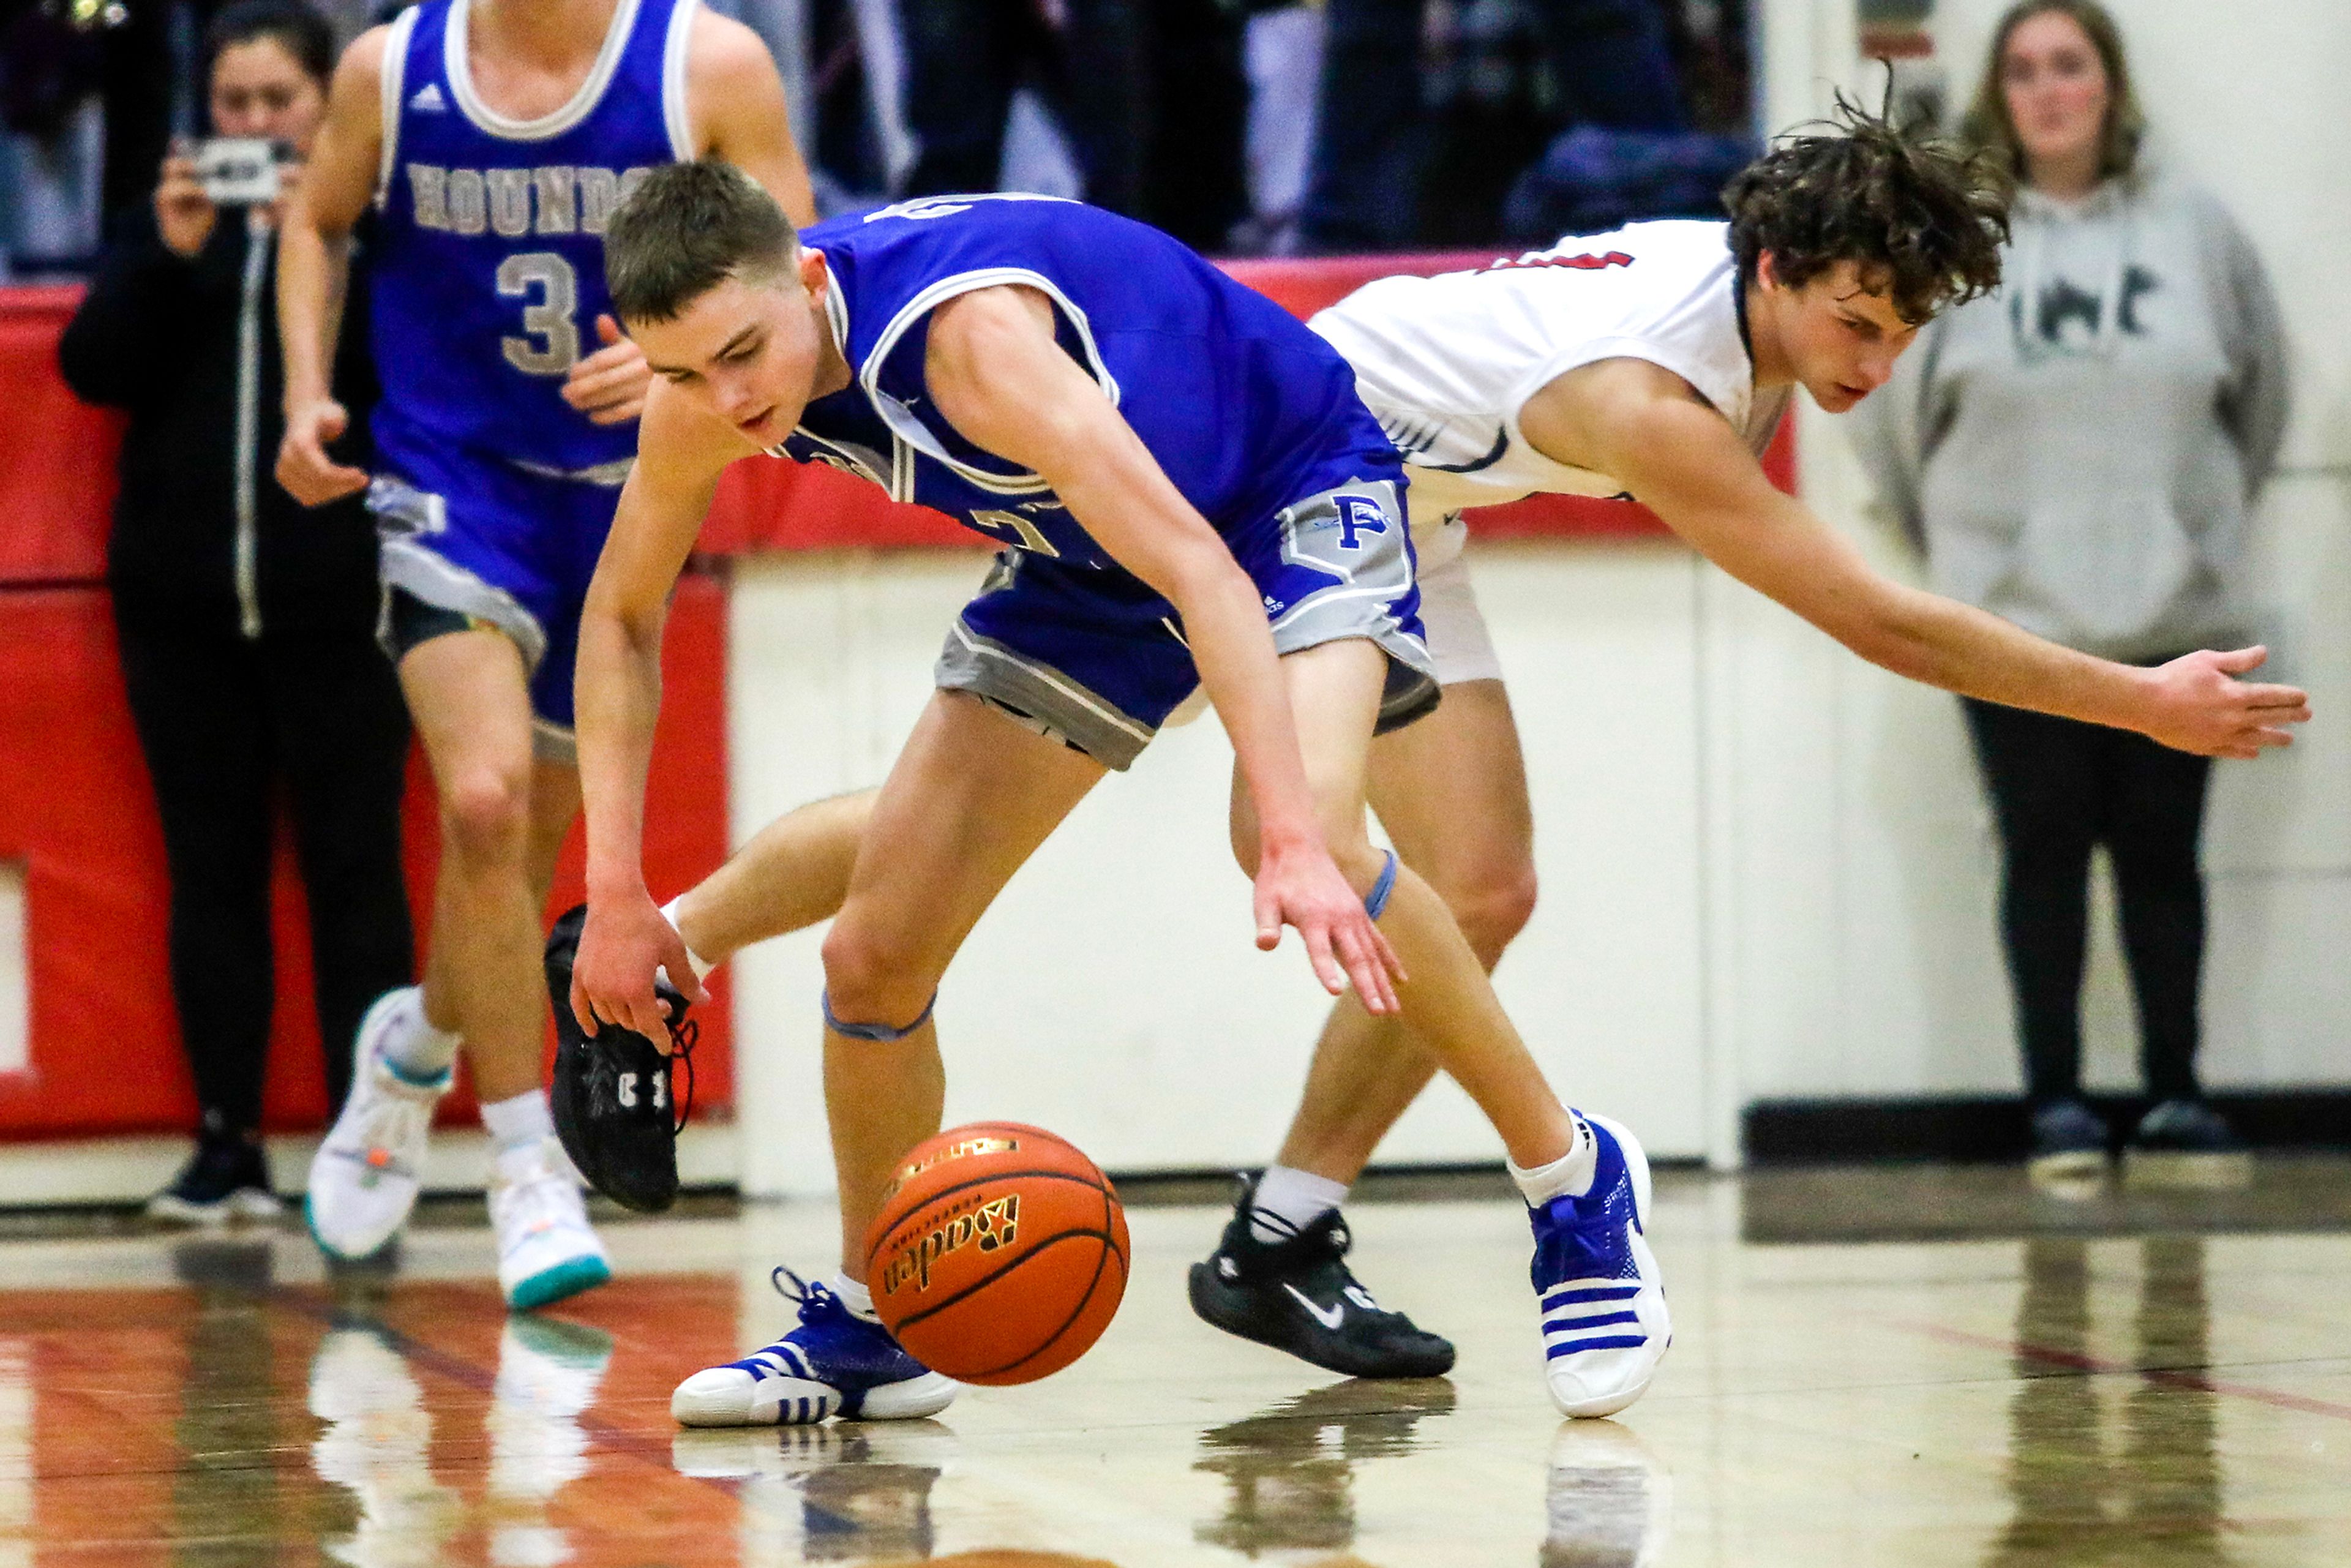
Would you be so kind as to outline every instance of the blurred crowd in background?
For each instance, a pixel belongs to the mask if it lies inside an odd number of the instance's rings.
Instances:
[[[1537,243],[1641,216],[1714,214],[1719,186],[1754,149],[1746,0],[708,0],[758,31],[777,55],[825,215],[914,196],[995,187],[1078,196],[1152,222],[1212,255],[1320,254]],[[0,0],[0,279],[85,272],[116,216],[146,203],[170,139],[205,135],[198,54],[216,0]],[[316,0],[343,40],[400,8],[373,0]]]

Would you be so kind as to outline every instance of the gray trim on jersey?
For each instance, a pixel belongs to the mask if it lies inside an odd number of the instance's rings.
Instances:
[[[527,671],[535,672],[547,653],[547,633],[536,616],[509,593],[426,548],[418,538],[446,530],[445,499],[387,476],[379,476],[371,483],[365,505],[376,519],[380,544],[380,577],[386,588],[400,588],[423,602],[494,625],[514,641],[525,660]],[[388,654],[397,660],[385,626],[379,629]]]
[[[1425,715],[1437,701],[1438,679],[1436,662],[1424,637],[1405,631],[1388,607],[1415,583],[1405,507],[1395,482],[1386,480],[1337,486],[1300,501],[1278,514],[1285,559],[1341,577],[1341,583],[1311,594],[1280,612],[1270,625],[1277,655],[1286,655],[1328,643],[1360,637],[1373,642],[1390,658],[1391,667],[1377,728],[1384,733]],[[1344,535],[1334,497],[1343,492],[1356,497],[1370,492],[1380,498],[1385,528],[1343,556],[1331,536]]]
[[[380,74],[381,153],[374,204],[380,210],[386,208],[396,171],[400,130],[404,102],[406,61],[420,10],[413,5],[389,24]]]
[[[686,66],[693,19],[698,0],[675,0],[664,43],[663,75],[664,118],[674,157],[680,162],[693,162],[696,155],[687,100]]]
[[[453,107],[484,133],[502,140],[526,141],[549,140],[574,128],[594,111],[620,65],[641,8],[641,0],[619,0],[591,70],[570,99],[550,114],[535,120],[515,120],[499,114],[481,100],[472,82],[468,55],[468,0],[451,0],[444,33],[444,71],[456,101]]]
[[[1062,672],[977,633],[959,618],[951,626],[934,674],[940,690],[967,691],[1006,709],[1028,727],[1083,753],[1112,770],[1125,771],[1141,754],[1156,731]]]
[[[1031,287],[1047,295],[1069,319],[1078,335],[1092,375],[1114,408],[1120,403],[1121,390],[1102,359],[1086,316],[1052,280],[1030,269],[996,267],[958,274],[932,283],[901,308],[874,342],[859,374],[859,383],[885,423],[902,443],[926,455],[977,487],[1002,495],[1029,494],[1050,489],[1049,483],[1034,472],[1005,476],[961,463],[950,456],[935,434],[908,407],[881,390],[878,383],[891,351],[918,319],[954,298],[987,287],[1012,285]],[[911,500],[911,493],[896,498]]]
[[[509,466],[538,477],[588,484],[606,488],[619,488],[624,484],[635,462],[632,456],[580,469],[566,469],[514,458],[507,459]]]

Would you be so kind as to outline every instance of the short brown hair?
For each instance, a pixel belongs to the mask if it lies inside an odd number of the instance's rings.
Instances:
[[[611,216],[604,238],[606,283],[617,315],[624,321],[664,322],[675,319],[701,295],[732,276],[768,280],[789,271],[799,256],[797,235],[773,198],[751,178],[725,162],[708,159],[656,167],[645,174]]]
[[[2023,153],[2001,83],[2001,62],[2013,32],[2024,23],[2047,13],[2064,16],[2079,26],[2100,57],[2107,79],[2108,101],[2101,137],[2099,172],[2101,180],[2128,175],[2134,171],[2147,125],[2131,81],[2120,31],[2111,14],[2095,0],[2020,0],[2003,15],[1995,29],[1981,79],[1961,126],[1962,135],[1971,145],[1985,150],[2013,179],[2025,177]]]
[[[1733,178],[1722,195],[1730,218],[1730,243],[1743,282],[1753,279],[1762,253],[1771,252],[1778,281],[1798,287],[1842,262],[1855,263],[1869,288],[1888,292],[1898,314],[1908,322],[1922,323],[1944,307],[1986,294],[2000,282],[2001,248],[2007,238],[2008,182],[1988,160],[1932,139],[1907,134],[1883,116],[1863,110],[1840,93],[1830,119],[1793,131]]]

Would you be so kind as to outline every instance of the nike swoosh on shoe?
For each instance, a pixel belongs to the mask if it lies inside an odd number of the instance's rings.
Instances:
[[[1310,1298],[1291,1285],[1284,1281],[1282,1289],[1295,1299],[1313,1318],[1326,1328],[1334,1331],[1340,1327],[1345,1317],[1345,1306],[1343,1302],[1335,1302],[1327,1309],[1319,1306]]]

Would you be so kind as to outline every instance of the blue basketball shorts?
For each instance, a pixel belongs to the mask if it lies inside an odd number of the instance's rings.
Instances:
[[[940,689],[969,691],[1113,769],[1124,771],[1198,684],[1197,669],[1173,606],[1128,572],[1073,566],[1036,551],[1008,550],[951,631],[935,671]],[[1384,733],[1426,714],[1439,698],[1436,673],[1421,624],[1402,472],[1393,457],[1358,452],[1324,465],[1309,477],[1297,499],[1225,535],[1237,559],[1260,592],[1279,655],[1357,636],[1375,643],[1388,656],[1389,671],[1378,727]]]
[[[616,509],[626,464],[576,477],[538,473],[493,458],[405,441],[382,454],[384,466],[369,488],[368,506],[376,521],[387,607],[379,632],[395,661],[430,632],[469,625],[494,627],[513,640],[526,661],[539,754],[566,761],[573,756],[573,676],[581,606]],[[394,615],[394,595],[405,595],[427,612]]]

